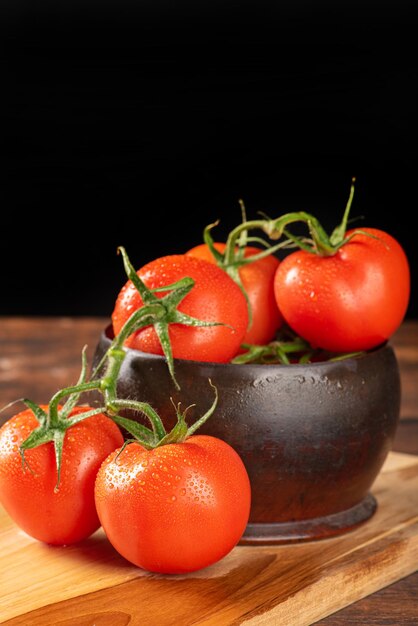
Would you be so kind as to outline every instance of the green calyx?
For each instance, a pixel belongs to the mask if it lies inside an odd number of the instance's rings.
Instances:
[[[130,433],[133,437],[129,442],[136,442],[148,449],[153,449],[165,445],[176,443],[182,443],[197,431],[212,415],[216,408],[218,400],[218,394],[216,388],[209,379],[209,383],[214,392],[214,399],[210,407],[199,419],[189,426],[186,421],[186,415],[193,405],[188,407],[182,411],[180,403],[176,406],[173,404],[176,414],[177,421],[171,431],[167,432],[163,428],[162,432],[151,437],[149,429],[145,438],[144,435],[144,427],[133,420],[119,416],[113,417],[114,421],[120,426]],[[124,405],[127,409],[129,401],[124,401]]]
[[[225,253],[220,253],[215,247],[211,232],[218,222],[208,225],[204,231],[204,239],[217,263],[221,267],[236,281],[244,292],[239,275],[239,268],[247,264],[255,262],[284,248],[299,248],[321,256],[331,256],[335,254],[357,234],[361,233],[373,237],[370,233],[366,233],[358,228],[350,236],[346,236],[347,227],[355,189],[355,178],[353,178],[348,199],[341,222],[329,236],[316,217],[304,211],[287,213],[277,218],[266,218],[246,221],[245,211],[241,202],[243,217],[242,223],[232,230],[227,239]],[[295,236],[288,228],[295,223],[303,223],[307,225],[309,236],[305,237]],[[244,257],[245,247],[250,243],[258,244],[265,248],[258,254],[248,257]],[[249,231],[257,229],[261,231],[271,240],[282,240],[273,246],[262,238],[248,235]]]
[[[173,355],[169,335],[169,324],[179,324],[196,327],[209,327],[223,325],[218,322],[211,322],[200,320],[185,314],[178,310],[178,306],[191,290],[195,284],[192,278],[186,277],[170,285],[155,289],[149,289],[140,278],[132,265],[124,248],[119,246],[119,250],[122,255],[126,273],[140,295],[144,305],[130,317],[112,344],[113,347],[121,347],[129,335],[146,326],[153,325],[159,339],[173,381],[177,389],[180,388],[175,377]],[[163,291],[168,293],[159,299],[155,294]]]
[[[102,407],[78,413],[72,417],[69,416],[79,400],[81,393],[97,388],[97,382],[87,382],[87,361],[84,347],[82,353],[82,364],[81,373],[77,385],[59,391],[52,398],[46,411],[35,403],[28,399],[22,399],[23,403],[32,411],[40,425],[33,430],[26,440],[20,445],[20,451],[23,466],[28,465],[25,456],[25,451],[49,442],[53,442],[57,472],[57,481],[55,489],[58,490],[60,480],[64,440],[67,430],[76,424],[92,416],[103,412],[106,408]],[[69,397],[63,406],[59,405],[60,400],[65,397]]]
[[[361,233],[371,236],[373,236],[359,229],[355,230],[350,236],[346,237],[347,226],[355,189],[355,178],[353,178],[351,184],[349,196],[341,223],[328,235],[316,217],[304,211],[291,213],[286,214],[276,219],[266,221],[262,228],[267,235],[272,239],[279,239],[284,235],[292,242],[294,246],[320,256],[333,256],[357,234]],[[310,237],[301,237],[293,235],[288,229],[288,226],[297,222],[301,222],[307,225]]]

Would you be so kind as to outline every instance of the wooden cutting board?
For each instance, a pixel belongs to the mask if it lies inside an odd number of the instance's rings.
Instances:
[[[87,540],[75,546],[63,548],[50,547],[33,540],[16,528],[4,511],[0,508],[0,623],[12,626],[123,626],[129,625],[165,626],[185,626],[260,625],[301,626],[308,625],[415,571],[418,567],[418,457],[391,453],[373,488],[373,492],[378,501],[378,510],[374,517],[357,530],[337,538],[295,545],[253,547],[239,546],[220,562],[195,574],[170,576],[149,574],[129,564],[112,549],[101,530]]]

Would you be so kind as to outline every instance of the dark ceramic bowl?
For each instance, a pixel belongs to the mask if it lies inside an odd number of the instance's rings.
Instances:
[[[224,439],[239,453],[248,471],[252,488],[252,505],[249,523],[243,538],[243,543],[284,542],[321,538],[342,533],[367,520],[375,511],[376,503],[370,489],[391,448],[399,416],[400,402],[400,378],[395,354],[388,344],[361,356],[303,365],[233,365],[179,360],[175,361],[176,376],[181,388],[180,393],[175,389],[163,357],[129,349],[121,370],[118,386],[119,395],[148,402],[158,411],[167,427],[173,425],[173,408],[170,397],[184,407],[196,403],[195,416],[203,414],[214,400],[208,379],[218,388],[219,400],[216,412],[199,431]],[[109,328],[100,338],[95,357],[97,363],[110,344]]]

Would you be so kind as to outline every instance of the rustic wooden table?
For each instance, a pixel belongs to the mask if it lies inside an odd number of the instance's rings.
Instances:
[[[101,330],[106,323],[106,319],[96,318],[0,318],[0,407],[23,395],[37,402],[45,402],[58,388],[66,386],[77,380],[80,364],[80,352],[83,345],[88,344],[88,352],[91,356]],[[418,572],[409,576],[349,606],[317,623],[326,626],[345,626],[349,624],[400,625],[416,625],[418,621]],[[418,322],[407,321],[392,339],[400,365],[403,393],[402,398],[401,419],[394,446],[396,451],[418,454]],[[118,587],[109,590],[109,602],[119,594],[128,594],[126,585],[118,593]],[[2,423],[13,411],[12,407],[0,415]],[[259,624],[278,624],[277,620],[272,622],[267,616]],[[62,623],[80,626],[81,622],[65,619]],[[97,624],[112,624],[112,621],[98,619]],[[99,612],[103,594],[98,594],[97,600]],[[59,623],[46,620],[35,622],[41,624]],[[92,626],[93,622],[83,620],[83,626]],[[114,624],[129,623],[115,618]],[[10,624],[23,623],[12,620]],[[243,623],[234,619],[233,624]],[[288,626],[299,626],[293,622]]]

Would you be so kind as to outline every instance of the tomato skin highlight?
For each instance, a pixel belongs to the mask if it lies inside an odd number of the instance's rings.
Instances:
[[[7,421],[0,429],[0,502],[16,524],[29,535],[43,542],[55,545],[71,544],[86,538],[99,528],[100,524],[94,504],[94,482],[99,467],[108,454],[123,443],[123,438],[119,429],[109,418],[102,414],[92,416],[68,429],[64,439],[60,486],[56,492],[57,474],[53,444],[50,442],[24,452],[30,468],[23,468],[19,448],[21,444],[39,424],[32,412],[28,409],[19,413]],[[77,407],[71,412],[72,416],[89,409],[89,407]]]
[[[250,302],[252,314],[252,324],[247,330],[241,343],[263,345],[271,341],[284,321],[276,303],[274,291],[274,277],[280,262],[276,257],[270,255],[262,259],[241,267],[239,272],[242,283]],[[215,260],[207,244],[201,244],[189,250],[186,254],[215,263]],[[245,248],[244,258],[250,257],[261,252],[258,248],[249,246]],[[226,243],[216,242],[215,247],[218,251],[223,253],[226,247]]]
[[[224,325],[208,327],[192,327],[179,324],[169,324],[169,334],[174,358],[214,362],[228,362],[236,355],[245,333],[248,322],[248,316],[246,302],[241,290],[225,272],[211,263],[185,255],[172,255],[155,259],[136,272],[146,285],[151,289],[171,284],[187,276],[195,280],[195,284],[190,292],[179,304],[178,310],[202,321],[220,322]],[[118,296],[112,316],[113,327],[115,334],[119,333],[123,325],[136,309],[142,306],[142,299],[131,281],[127,281]],[[133,333],[125,343],[128,347],[150,353],[163,354],[160,342],[153,327],[148,326]],[[160,292],[157,296],[161,297],[165,292]]]
[[[301,250],[291,254],[282,261],[276,273],[274,286],[277,303],[286,321],[293,330],[316,347],[335,352],[345,352],[369,350],[388,340],[402,322],[408,306],[410,290],[410,274],[408,260],[400,244],[390,235],[378,229],[362,228],[374,237],[357,233],[350,242],[344,245],[332,256],[321,256]]]
[[[138,566],[149,571],[163,573],[182,573],[195,571],[216,562],[229,553],[241,538],[248,520],[250,508],[250,484],[246,470],[238,454],[225,442],[210,436],[196,435],[182,443],[170,444],[148,451],[135,443],[128,445],[116,459],[117,452],[112,453],[104,462],[98,473],[96,481],[96,505],[100,520],[108,538],[117,551],[128,560]]]

